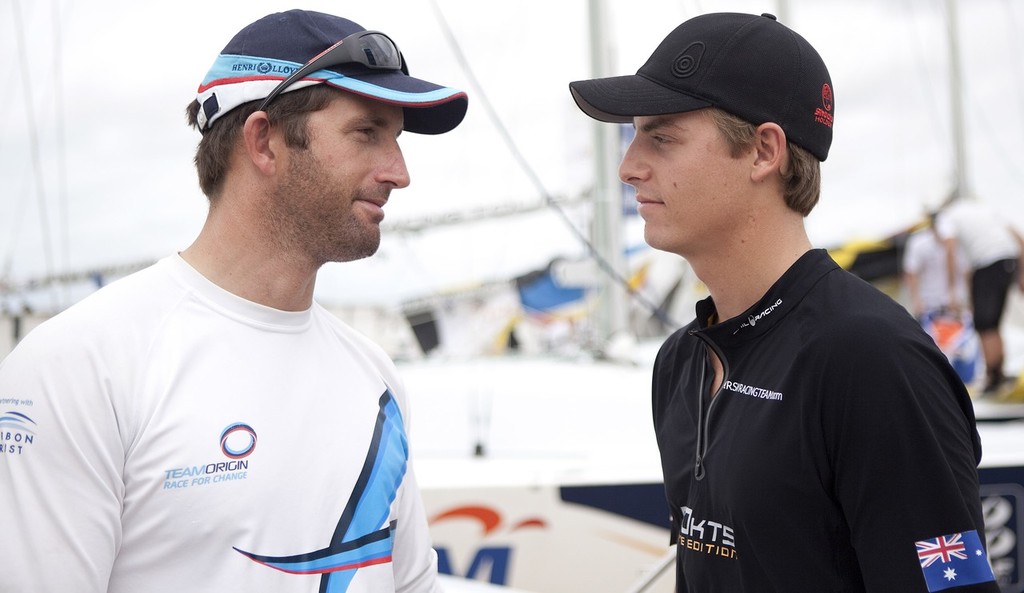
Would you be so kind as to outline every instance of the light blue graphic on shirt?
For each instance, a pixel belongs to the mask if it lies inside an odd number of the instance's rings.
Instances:
[[[319,550],[288,556],[265,556],[235,548],[239,552],[257,562],[284,572],[296,574],[322,574],[319,593],[345,593],[359,568],[391,562],[396,522],[388,522],[391,504],[395,500],[406,471],[408,456],[408,443],[400,411],[390,391],[385,391],[379,401],[380,407],[372,439],[359,477],[328,546]]]
[[[0,428],[11,429],[28,434],[34,434],[33,427],[37,424],[31,418],[24,414],[14,411],[6,411],[0,418]]]

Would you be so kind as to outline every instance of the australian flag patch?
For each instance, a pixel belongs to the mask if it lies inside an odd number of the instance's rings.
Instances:
[[[916,549],[928,590],[931,593],[955,587],[994,581],[994,576],[988,560],[987,555],[976,530],[967,531],[916,542]]]

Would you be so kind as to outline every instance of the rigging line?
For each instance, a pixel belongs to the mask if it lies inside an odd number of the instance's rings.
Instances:
[[[585,247],[600,269],[621,285],[630,296],[642,304],[662,323],[668,327],[679,327],[676,323],[669,318],[665,311],[631,287],[629,281],[612,267],[610,263],[600,254],[590,240],[574,225],[565,212],[546,189],[539,177],[519,150],[507,129],[489,101],[487,96],[472,70],[439,5],[436,0],[430,1],[445,36],[466,76],[478,95],[486,113],[514,158],[533,184],[547,205],[553,209]]]
[[[12,227],[8,242],[7,253],[8,255],[3,264],[3,268],[0,272],[0,284],[10,281],[9,280],[17,245],[24,225],[18,223],[24,218],[28,204],[28,200],[22,199],[17,201],[14,209],[14,213],[10,218],[12,223]]]
[[[61,253],[61,268],[65,271],[69,271],[71,257],[69,211],[67,185],[66,130],[65,101],[63,67],[63,41],[59,0],[53,0],[52,5],[53,46],[54,57],[53,61],[54,97],[55,102],[54,109],[56,134],[57,204]],[[63,286],[63,305],[67,305],[69,298],[69,287]]]
[[[908,64],[910,73],[916,76],[917,83],[912,89],[917,92],[918,99],[932,115],[929,121],[938,122],[938,126],[929,126],[929,133],[940,137],[936,139],[941,141],[943,136],[949,139],[948,144],[953,144],[955,134],[947,109],[940,106],[939,97],[949,95],[948,91],[937,88],[936,81],[942,78],[934,73],[935,67],[927,58],[936,53],[935,48],[929,51],[927,37],[924,33],[926,25],[935,25],[928,20],[929,15],[935,13],[935,7],[929,3],[923,11],[916,5],[915,0],[902,0],[903,8],[906,12],[906,18],[900,19],[906,32],[900,40],[906,43],[915,66]],[[901,141],[899,148],[899,155],[909,150],[913,153],[919,141],[916,135],[909,136],[901,127],[896,139]],[[948,171],[953,167],[943,167],[946,177],[943,182],[947,187],[955,184],[957,175]],[[932,207],[930,195],[917,199],[926,207]],[[915,184],[912,180],[909,187],[904,187],[900,190],[910,195]],[[907,184],[905,177],[900,177],[901,184]],[[905,143],[910,142],[908,149]],[[945,75],[943,70],[940,74]]]
[[[920,88],[926,89],[925,96],[929,99],[927,103],[932,115],[932,122],[942,122],[946,123],[945,129],[951,138],[954,133],[950,130],[948,113],[939,107],[938,97],[946,92],[935,89],[934,82],[937,77],[930,70],[926,56],[935,53],[934,48],[931,52],[926,45],[926,41],[918,24],[926,22],[927,17],[918,18],[922,13],[914,4],[914,0],[905,0],[906,7],[910,18],[906,19],[907,25],[916,40],[918,51],[914,51],[914,59],[920,66],[913,71],[918,75]],[[929,11],[923,11],[926,15]]]
[[[1022,54],[1024,47],[1021,43],[1019,32],[1022,30],[1019,15],[1010,0],[1004,0],[1007,14],[1007,18],[1003,19],[1007,27],[1007,35],[1008,43],[1016,46],[1014,51],[1007,52],[1007,57],[1011,62],[1011,76],[1016,88],[1017,105],[1022,106],[1021,115],[1024,124],[1024,58]]]
[[[12,0],[17,45],[22,76],[22,82],[28,126],[31,161],[33,170],[36,180],[36,194],[40,217],[41,231],[43,235],[43,251],[47,274],[53,275],[53,259],[49,226],[41,166],[41,157],[35,117],[34,115],[26,47],[24,36],[24,30],[19,1]]]
[[[1008,175],[1017,184],[1024,182],[1020,163],[1014,162],[1012,146],[1007,146],[1006,141],[1020,140],[1018,135],[1006,134],[1006,129],[998,130],[997,125],[989,116],[993,112],[1005,118],[1000,111],[984,109],[970,110],[970,116],[972,120],[977,122],[977,130],[983,133],[988,139],[981,145],[993,150],[994,157],[990,161],[998,160],[1003,164]],[[1019,42],[1019,37],[1013,27],[1013,14],[1012,7],[1006,6],[1008,14],[1003,20],[1010,25],[1010,32],[1006,40],[1009,45]],[[1010,74],[1006,76],[1007,83],[1011,85],[1015,82],[1019,97],[1021,78],[1012,76],[1015,72],[1019,74],[1019,70],[1011,62],[1009,66]],[[965,102],[969,102],[971,91],[975,89],[973,85],[965,84]],[[1020,56],[1014,50],[1002,54],[1010,61],[1017,57],[1019,63]],[[1021,105],[1011,100],[1006,100],[1004,105]]]
[[[4,237],[8,248],[0,253],[5,253],[0,271],[0,287],[8,280],[13,262],[13,254],[24,225],[20,224],[23,218],[27,200],[19,197],[25,194],[21,191],[16,191],[13,186],[16,176],[19,181],[24,177],[11,174],[4,172],[4,200],[11,199],[13,207],[3,205],[5,213],[3,220],[3,226],[9,225],[9,230],[0,227],[0,237]],[[0,127],[7,127],[7,120],[13,119],[14,111],[13,104],[16,99],[16,93],[3,93],[0,97],[0,112],[4,117],[4,121],[0,121]],[[6,155],[8,151],[15,153],[20,152],[20,146],[13,146],[9,149],[6,145],[12,138],[13,134],[0,134],[0,160],[7,166],[14,160]],[[4,74],[4,78],[0,83],[0,87],[13,89],[17,86],[14,81],[18,75],[15,68],[6,68]],[[12,18],[0,18],[1,22],[10,22],[15,28],[19,25]],[[15,215],[7,215],[12,208]],[[9,39],[13,36],[6,36],[4,40]]]
[[[995,125],[989,117],[989,110],[980,109],[972,112],[977,122],[979,131],[983,132],[988,138],[986,142],[981,144],[992,150],[994,156],[992,160],[998,160],[1004,165],[1009,177],[1019,185],[1024,183],[1024,176],[1019,162],[1015,162],[1011,156],[1015,152],[1004,143],[1007,137],[1004,130],[997,130]]]

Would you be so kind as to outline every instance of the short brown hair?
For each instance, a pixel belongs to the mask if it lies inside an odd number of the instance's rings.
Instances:
[[[222,189],[229,167],[231,155],[237,143],[245,121],[258,108],[260,101],[251,101],[240,106],[223,115],[205,131],[198,145],[194,159],[197,170],[201,190],[213,202]],[[281,94],[266,109],[270,122],[283,127],[286,144],[294,148],[306,148],[309,144],[307,125],[308,115],[326,107],[337,93],[344,92],[325,85],[316,85],[311,87]],[[199,103],[195,99],[186,109],[187,123],[198,130]]]
[[[788,207],[806,217],[818,202],[821,191],[820,161],[806,150],[792,142],[787,142],[787,147],[790,154],[790,168],[780,172],[784,186],[784,200]],[[738,156],[743,149],[751,146],[757,127],[743,119],[717,108],[709,108],[708,113],[728,143],[733,156]]]

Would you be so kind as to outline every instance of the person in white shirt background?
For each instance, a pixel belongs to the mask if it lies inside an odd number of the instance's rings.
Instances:
[[[1006,379],[1004,372],[1004,344],[1000,327],[1011,287],[1015,284],[1024,291],[1024,276],[1020,275],[1021,258],[1024,253],[1024,238],[990,207],[979,200],[967,196],[953,201],[939,211],[936,220],[936,229],[946,248],[947,266],[950,274],[948,292],[955,308],[969,308],[980,339],[985,366],[986,377],[983,393],[990,394],[997,392]],[[970,306],[958,297],[956,284],[957,252],[962,250],[968,264]]]
[[[951,297],[950,269],[948,264],[946,246],[938,235],[935,225],[936,212],[928,212],[928,225],[911,234],[907,239],[901,259],[901,270],[905,301],[909,310],[938,344],[965,383],[970,386],[976,378],[980,347],[970,311],[955,304],[968,302],[969,296],[967,286],[968,263],[961,249],[956,250],[956,269],[953,273],[954,292]]]

